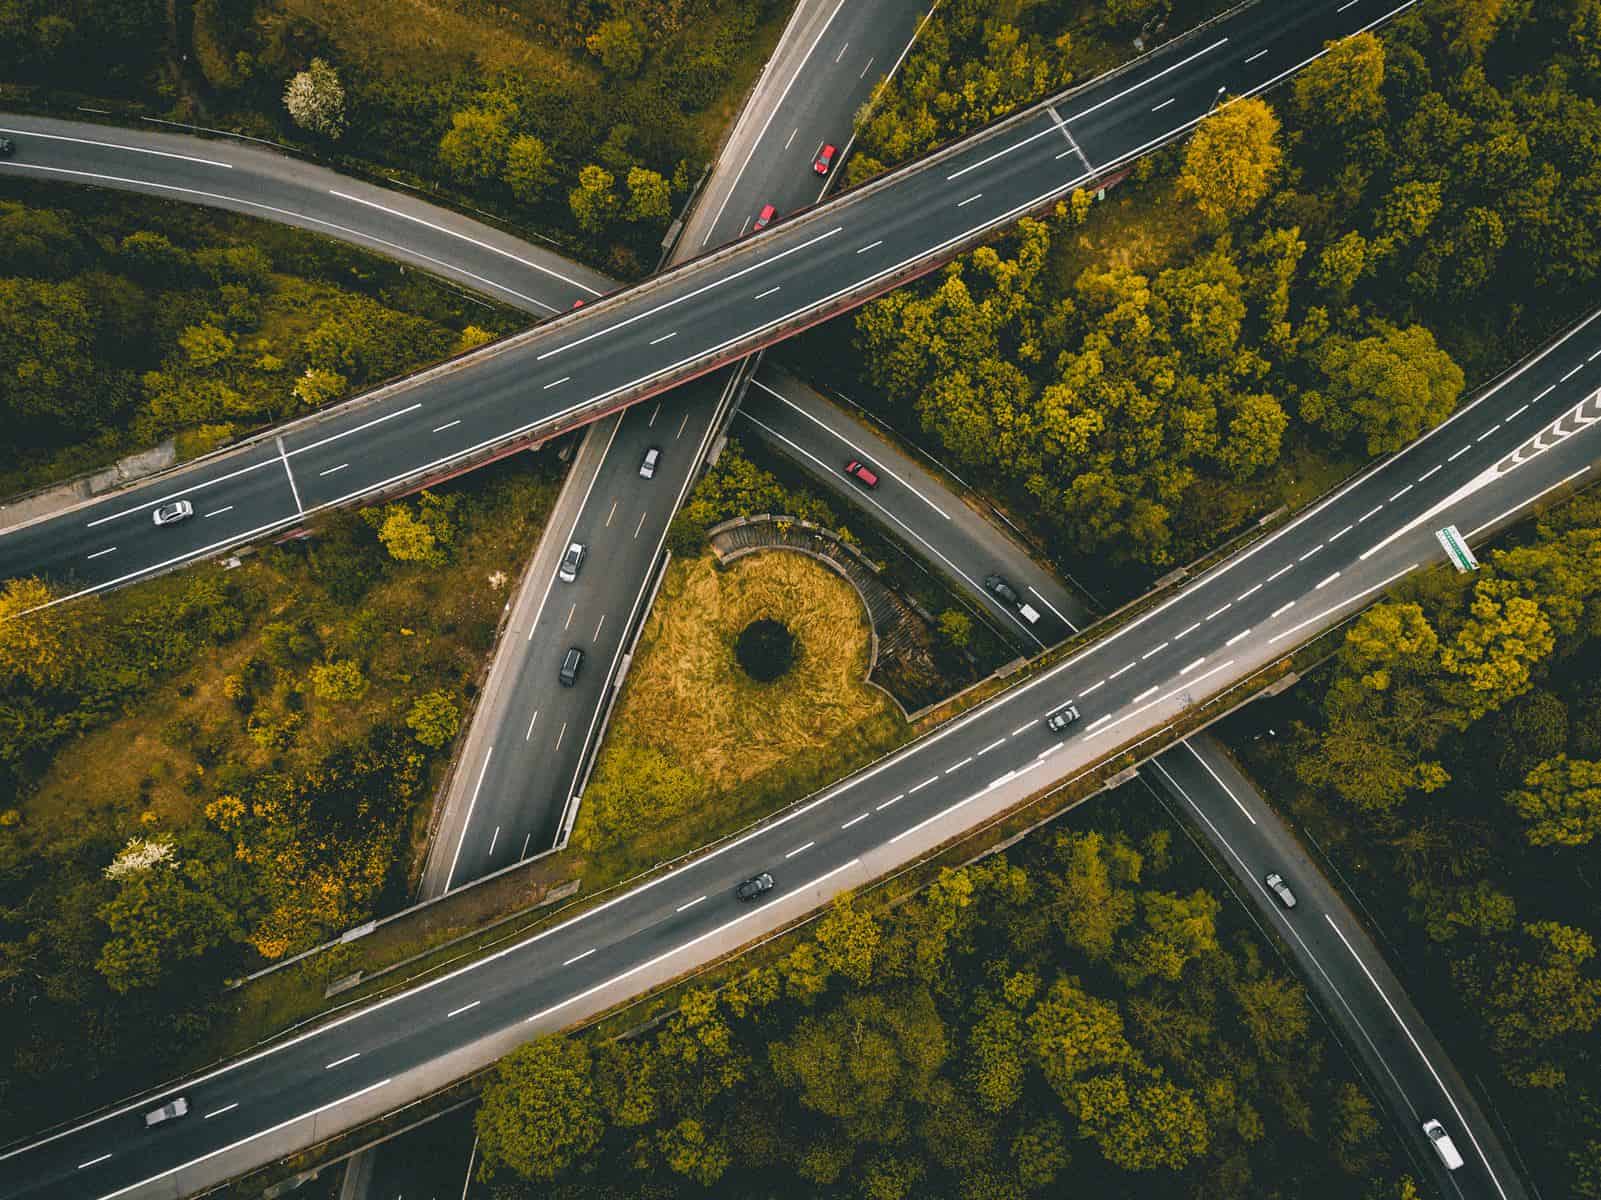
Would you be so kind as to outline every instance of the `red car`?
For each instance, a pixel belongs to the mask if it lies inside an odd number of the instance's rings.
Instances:
[[[830,169],[834,157],[836,153],[836,147],[831,144],[825,144],[814,161],[813,166],[814,171],[820,175],[826,175]]]
[[[851,460],[845,464],[844,470],[846,474],[870,489],[875,489],[879,483],[879,476],[865,464],[858,460]]]
[[[767,228],[777,215],[775,206],[767,203],[761,210],[752,227],[752,232],[759,232]]]

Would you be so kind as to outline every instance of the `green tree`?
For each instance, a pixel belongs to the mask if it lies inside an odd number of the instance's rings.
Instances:
[[[627,174],[627,185],[630,193],[625,214],[630,221],[665,224],[671,217],[671,202],[669,185],[666,179],[657,172],[640,167],[632,167]]]
[[[351,702],[361,699],[368,689],[369,683],[357,663],[349,659],[342,659],[312,666],[308,675],[314,693],[318,699],[334,702]]]
[[[1199,124],[1186,149],[1184,165],[1178,180],[1179,189],[1190,197],[1204,217],[1219,225],[1251,211],[1266,196],[1283,156],[1277,140],[1280,125],[1271,108],[1261,99],[1249,98],[1230,102]]]
[[[483,1157],[479,1178],[487,1180],[502,1167],[527,1180],[549,1180],[594,1149],[606,1127],[593,1087],[591,1051],[584,1039],[555,1036],[537,1039],[516,1048],[499,1063],[493,1081],[486,1087],[475,1124]]]
[[[419,696],[410,709],[406,722],[420,743],[433,748],[439,748],[451,740],[459,730],[461,717],[458,706],[449,694],[439,689]]]
[[[1377,124],[1385,114],[1382,86],[1385,72],[1384,44],[1372,32],[1363,32],[1327,45],[1323,54],[1295,75],[1293,87],[1296,109],[1311,121],[1342,131],[1358,126]]]
[[[555,165],[553,157],[542,139],[530,134],[520,134],[511,140],[506,149],[503,180],[519,200],[530,203],[540,201],[555,183]]]
[[[619,17],[602,22],[585,42],[589,52],[598,58],[607,72],[627,79],[637,74],[643,62],[645,46],[638,32],[629,20]]]
[[[438,150],[440,162],[452,175],[469,182],[482,182],[497,178],[508,159],[511,137],[508,114],[499,108],[470,107],[453,113],[450,128],[441,139]]]
[[[615,177],[600,166],[591,164],[581,169],[579,177],[579,186],[569,193],[569,205],[580,227],[588,233],[601,233],[612,223],[618,212],[621,203],[614,189]]]
[[[1512,807],[1527,824],[1525,834],[1531,846],[1587,846],[1601,831],[1601,762],[1569,758],[1563,753],[1535,767],[1526,778],[1524,788],[1508,797]]]

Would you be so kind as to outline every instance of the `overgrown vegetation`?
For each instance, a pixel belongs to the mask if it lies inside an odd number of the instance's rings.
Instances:
[[[1595,958],[1601,923],[1594,871],[1601,826],[1601,500],[1593,492],[1548,513],[1517,544],[1490,555],[1475,576],[1437,570],[1401,585],[1399,598],[1370,608],[1349,630],[1335,663],[1266,719],[1279,727],[1291,715],[1295,731],[1287,743],[1257,742],[1252,752],[1279,796],[1289,800],[1345,864],[1370,912],[1377,913],[1427,1011],[1458,1019],[1455,1042],[1497,1085],[1497,1107],[1546,1195],[1601,1198],[1601,1116],[1593,1100],[1601,1084],[1595,1032],[1601,1020],[1601,972]]]
[[[230,572],[209,563],[105,596],[8,619],[49,596],[35,581],[11,581],[0,594],[0,1002],[0,1126],[14,1134],[81,1107],[85,1081],[102,1079],[111,1094],[156,1077],[226,1008],[217,1001],[225,978],[319,942],[405,897],[435,782],[493,638],[507,584],[531,546],[555,490],[544,461],[523,456],[474,475],[465,486],[359,514],[330,516],[313,539],[267,549]],[[381,536],[399,518],[429,529],[434,551],[425,560],[401,561]]]
[[[0,409],[10,453],[0,478],[1,495],[109,461],[178,433],[182,451],[196,454],[259,424],[295,416],[371,383],[418,367],[521,326],[525,319],[509,309],[467,299],[441,283],[355,248],[279,224],[109,191],[67,190],[10,178],[0,182]]]
[[[715,992],[690,991],[664,1025],[631,1041],[543,1038],[505,1058],[477,1116],[481,1150],[497,1196],[586,1200],[625,1196],[776,1195],[786,1187],[810,1196],[1016,1198],[1073,1193],[1135,1197],[1216,1196],[1415,1197],[1391,1163],[1373,1101],[1329,1048],[1301,987],[1284,973],[1242,914],[1215,895],[1203,860],[1150,818],[1144,801],[970,867],[944,871],[934,886],[883,916],[846,899],[817,923],[814,938]]]
[[[142,0],[73,0],[67,7],[41,0],[16,0],[0,12],[0,76],[23,84],[89,96],[116,95],[142,100],[183,121],[237,126],[247,132],[427,180],[530,225],[557,232],[622,278],[650,269],[673,208],[683,200],[777,36],[788,7],[777,0],[511,0],[493,5],[473,2],[420,8],[409,0],[201,0],[179,9],[175,46],[167,40],[163,5]]]
[[[1484,377],[1590,305],[1601,256],[1593,215],[1601,184],[1601,144],[1588,133],[1601,124],[1601,58],[1592,52],[1593,0],[1484,6],[1467,0],[1434,0],[1373,34],[1350,38],[1271,97],[1226,106],[1186,146],[1145,161],[1102,211],[1083,194],[918,285],[867,306],[855,319],[861,373],[902,428],[933,439],[961,470],[989,480],[1078,567],[1112,560],[1127,569],[1122,591],[1136,590],[1167,565],[1188,559],[1251,516],[1312,495],[1367,456],[1395,448],[1453,411],[1467,376]],[[803,341],[791,353],[811,363],[849,360],[849,353]],[[959,125],[982,116],[938,102],[919,102]],[[974,19],[972,37],[998,37],[995,27]]]
[[[773,551],[740,558],[721,570],[710,555],[673,561],[648,623],[576,823],[574,845],[587,856],[605,855],[609,875],[629,864],[639,870],[738,827],[853,770],[904,741],[909,731],[889,697],[867,682],[870,627],[855,589],[825,566],[793,552]],[[761,621],[781,622],[793,639],[793,663],[784,674],[765,683],[749,677],[735,658],[742,631]]]

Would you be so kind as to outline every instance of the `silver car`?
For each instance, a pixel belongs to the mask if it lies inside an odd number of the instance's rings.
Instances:
[[[193,516],[194,510],[192,503],[187,500],[178,500],[157,507],[152,514],[154,524],[159,527],[176,524]]]

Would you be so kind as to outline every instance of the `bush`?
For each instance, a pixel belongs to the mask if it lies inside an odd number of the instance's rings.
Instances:
[[[793,664],[795,655],[795,640],[791,632],[782,622],[767,617],[753,622],[741,632],[737,640],[735,650],[737,660],[748,675],[758,682],[772,682],[787,673]]]

